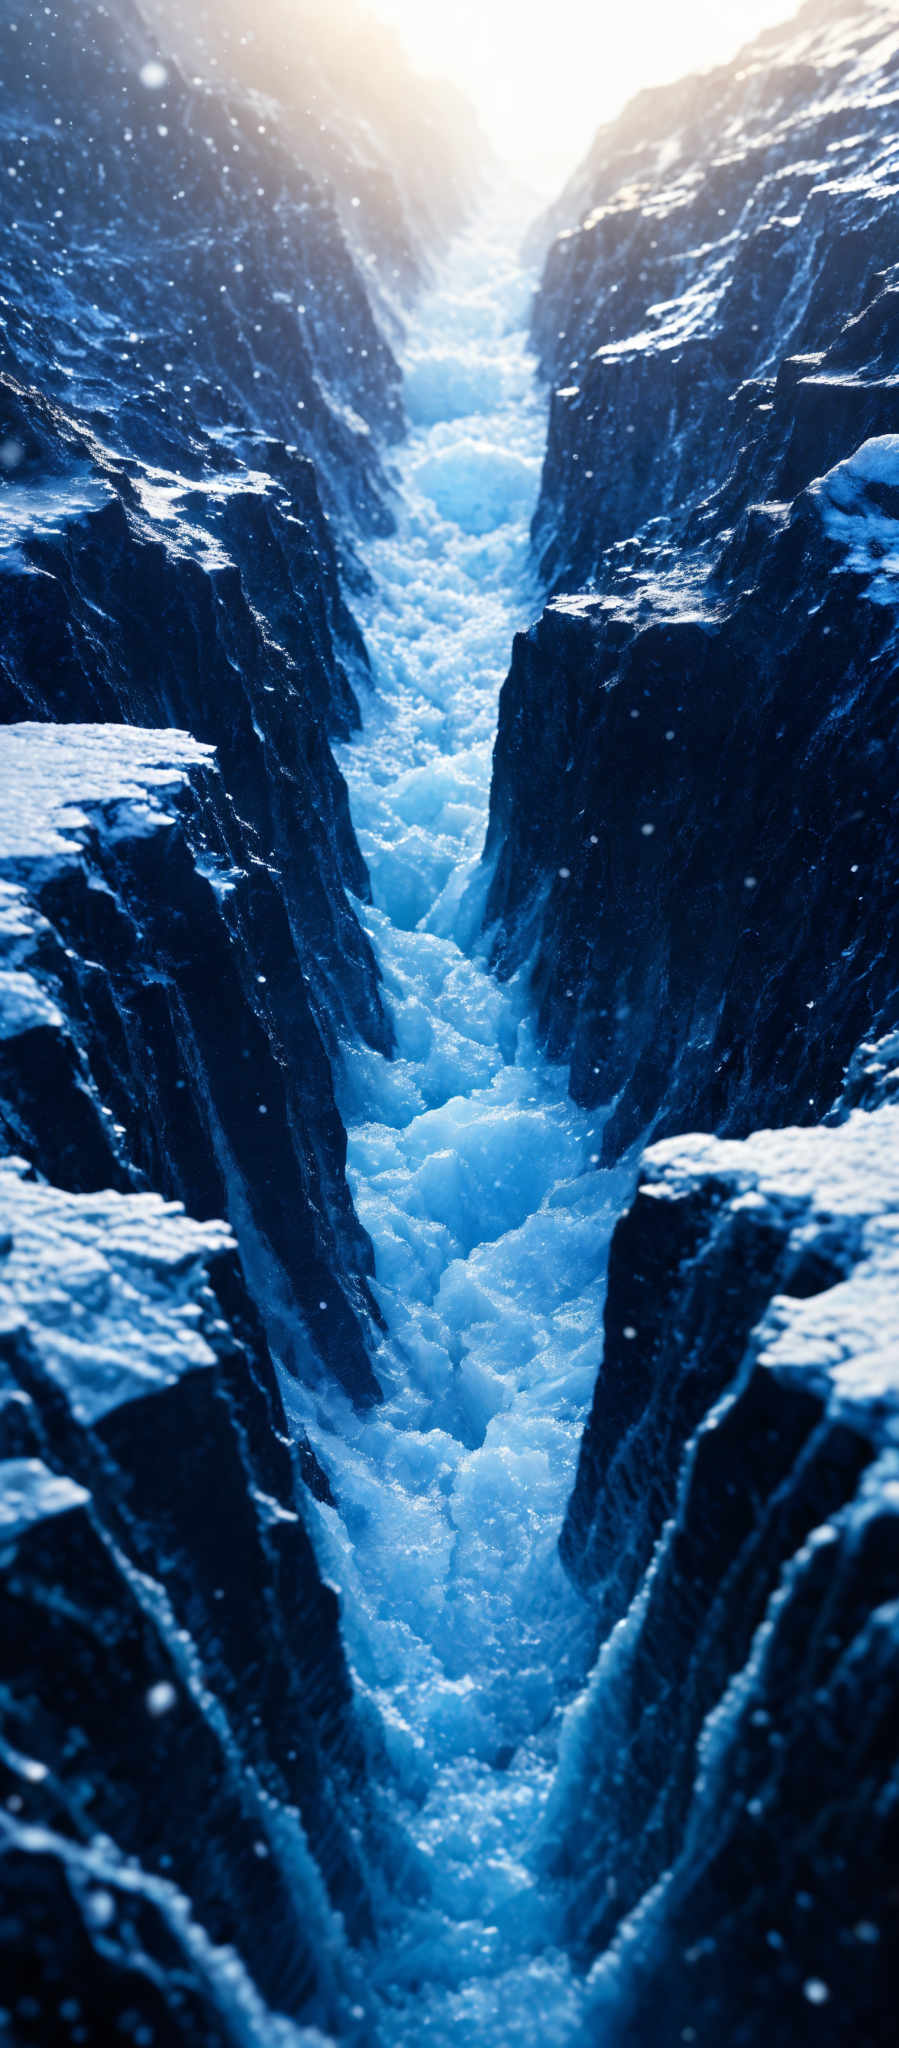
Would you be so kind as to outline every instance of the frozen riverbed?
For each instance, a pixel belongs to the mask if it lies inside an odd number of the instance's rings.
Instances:
[[[558,1564],[556,1545],[596,1371],[608,1240],[627,1178],[596,1172],[597,1130],[535,1048],[517,986],[499,987],[477,955],[483,845],[497,702],[514,634],[536,605],[527,536],[539,479],[546,416],[524,336],[532,279],[514,260],[523,220],[510,204],[461,238],[438,284],[414,314],[404,368],[412,431],[399,459],[398,531],[368,551],[374,594],[363,622],[376,676],[360,739],[343,752],[356,829],[371,873],[375,906],[364,913],[379,957],[398,1042],[392,1062],[359,1046],[348,1055],[343,1090],[353,1197],[376,1250],[378,1293],[389,1331],[377,1368],[386,1401],[367,1417],[318,1403],[301,1415],[331,1476],[340,1511],[321,1509],[321,1555],[342,1596],[344,1632],[360,1688],[377,1705],[396,1767],[406,1823],[426,1867],[427,1900],[381,1947],[386,2042],[563,2043],[576,2027],[578,2000],[567,1962],[556,1947],[545,1888],[534,1891],[533,1850],[553,1768],[561,1706],[583,1669],[582,1611]]]

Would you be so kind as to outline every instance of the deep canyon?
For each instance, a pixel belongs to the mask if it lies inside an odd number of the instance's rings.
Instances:
[[[265,29],[236,8],[151,0],[8,1],[0,20],[0,1136],[0,2043],[143,2048],[574,2048],[879,2046],[893,2040],[899,1855],[899,835],[896,824],[899,643],[899,18],[890,0],[813,0],[722,68],[631,101],[547,212],[494,161],[462,99],[409,73],[397,44],[361,12],[267,0]]]

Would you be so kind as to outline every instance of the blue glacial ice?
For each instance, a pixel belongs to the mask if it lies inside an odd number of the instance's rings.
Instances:
[[[358,1044],[347,1051],[342,1093],[353,1195],[376,1252],[378,1294],[389,1332],[376,1365],[386,1400],[363,1417],[328,1393],[312,1399],[291,1383],[284,1391],[330,1474],[340,1509],[320,1508],[319,1553],[342,1598],[344,1632],[360,1691],[383,1726],[401,1791],[404,1819],[426,1873],[426,1901],[383,1944],[377,1967],[392,2000],[385,2041],[559,2044],[576,2036],[580,1994],[552,1929],[552,1902],[535,1885],[530,1859],[550,1786],[565,1692],[584,1673],[584,1614],[557,1561],[556,1544],[596,1370],[608,1241],[628,1175],[596,1172],[598,1121],[570,1103],[564,1079],[536,1050],[519,987],[494,982],[477,951],[484,837],[497,700],[514,631],[527,623],[538,596],[529,579],[528,527],[538,487],[546,419],[523,331],[533,279],[510,259],[517,220],[497,207],[459,242],[440,281],[417,311],[404,369],[412,431],[398,461],[398,531],[368,548],[374,594],[363,622],[376,676],[360,737],[342,752],[355,826],[371,873],[374,906],[362,909],[379,958],[398,1039],[392,1062]]]

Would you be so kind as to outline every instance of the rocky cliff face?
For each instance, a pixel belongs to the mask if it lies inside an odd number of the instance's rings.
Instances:
[[[899,1252],[895,1223],[896,1110],[885,1106],[829,1129],[757,1134],[742,1144],[701,1138],[669,1140],[646,1155],[634,1204],[616,1230],[610,1272],[604,1358],[563,1537],[563,1556],[594,1611],[600,1651],[586,1696],[570,1720],[545,1852],[568,1888],[570,1940],[587,1963],[596,1956],[595,2035],[663,2045],[686,2039],[793,2042],[809,2030],[826,2042],[888,2040],[895,1908],[895,1601],[898,1569],[896,1448],[899,1384],[893,1328]]]
[[[653,1145],[612,1243],[603,1355],[560,1550],[590,1612],[597,1654],[586,1693],[570,1714],[542,1852],[567,1896],[567,1942],[589,1975],[589,2037],[669,2048],[680,2042],[887,2042],[895,1993],[897,1449],[895,1024],[899,970],[895,812],[899,328],[894,267],[896,12],[872,5],[811,5],[712,77],[641,97],[598,141],[556,212],[533,328],[552,391],[548,449],[534,537],[552,593],[539,622],[517,640],[502,697],[487,846],[492,957],[502,975],[526,970],[544,1045],[569,1066],[572,1094],[604,1115],[606,1164],[657,1133],[715,1132]]]
[[[332,1045],[341,1028],[389,1046],[374,960],[346,892],[367,895],[367,875],[350,825],[345,787],[331,752],[330,738],[347,734],[359,717],[349,671],[364,675],[364,653],[341,595],[336,562],[310,461],[261,436],[249,436],[248,460],[208,441],[207,464],[197,478],[133,464],[44,396],[8,380],[0,388],[6,430],[21,454],[2,506],[6,545],[0,563],[7,612],[0,664],[0,707],[7,719],[107,720],[157,728],[173,726],[215,746],[226,786],[265,852],[285,909],[321,1029]]]
[[[758,460],[751,493],[765,499],[790,497],[844,451],[847,428],[858,441],[895,423],[888,384],[892,364],[856,347],[851,325],[881,290],[895,255],[892,231],[895,162],[893,102],[899,68],[892,8],[874,0],[850,8],[833,0],[810,0],[793,21],[759,38],[730,66],[636,98],[617,122],[599,131],[592,152],[553,210],[558,233],[549,251],[533,319],[542,367],[555,388],[537,529],[549,573],[570,589],[596,574],[606,552],[652,525],[656,547],[664,527],[717,541],[724,521],[716,495],[752,455]]]
[[[343,593],[355,578],[353,531],[391,523],[382,454],[402,428],[398,370],[374,306],[396,288],[365,229],[351,246],[338,216],[354,217],[352,181],[379,158],[379,232],[403,245],[406,280],[422,259],[421,230],[444,228],[463,199],[463,146],[457,118],[421,104],[448,187],[444,210],[406,205],[403,152],[388,168],[388,130],[376,80],[367,99],[364,66],[342,80],[337,132],[335,67],[352,25],[317,15],[301,24],[308,107],[273,99],[220,18],[195,35],[174,8],[83,4],[39,17],[14,5],[0,30],[6,106],[0,431],[0,575],[3,591],[0,716],[19,723],[15,771],[36,776],[48,805],[68,798],[72,752],[46,744],[34,721],[86,722],[97,780],[87,868],[34,883],[33,909],[94,990],[71,1017],[73,971],[46,982],[46,1000],[66,1017],[67,1061],[86,1061],[97,1103],[138,1135],[125,1166],[202,1215],[230,1214],[269,1330],[297,1366],[296,1327],[309,1370],[325,1360],[354,1395],[377,1392],[367,1357],[369,1251],[351,1213],[329,1063],[345,1035],[391,1049],[372,950],[351,903],[369,890],[331,743],[354,728],[368,661]],[[179,797],[178,827],[154,842],[104,836],[102,812],[122,762],[115,725],[181,732],[216,750],[219,775],[196,759]],[[73,1123],[56,1122],[34,1058],[30,1083],[18,1068],[8,1114],[34,1143],[33,1163],[72,1186],[102,1184],[104,1146],[79,1155],[90,1091]],[[209,847],[227,881],[214,885],[202,871]],[[194,916],[208,929],[208,946],[191,952]]]
[[[534,325],[555,390],[536,538],[559,592],[531,633],[517,640],[501,707],[487,853],[495,866],[488,907],[496,963],[504,974],[530,959],[543,1039],[569,1066],[577,1099],[611,1106],[604,1151],[612,1158],[648,1132],[703,1127],[743,1133],[759,1122],[812,1121],[830,1105],[855,1044],[871,1024],[892,1022],[897,978],[891,754],[895,744],[892,639],[897,333],[891,264],[894,166],[890,124],[899,55],[892,12],[874,4],[862,10],[812,6],[711,80],[643,97],[600,140],[565,203],[586,215],[551,247]]]
[[[7,1162],[0,1176],[2,1359],[0,1366],[0,1599],[3,1609],[1,1765],[5,1789],[0,1866],[2,1978],[18,2041],[102,2042],[116,2029],[125,2038],[212,2043],[281,2038],[269,2009],[343,2025],[353,1982],[338,1914],[357,1938],[367,1915],[365,1760],[338,1633],[336,1598],[322,1585],[301,1514],[301,1474],[288,1438],[275,1374],[225,1227],[196,1224],[154,1194],[67,1194],[35,1181],[21,1162]]]
[[[0,730],[0,1130],[12,1160],[0,1178],[0,1528],[4,1624],[0,1758],[7,1786],[0,1876],[3,1991],[22,2041],[106,2041],[110,2029],[184,2043],[270,2041],[280,2011],[354,2034],[359,1995],[350,1948],[368,1928],[369,1879],[389,1849],[370,1807],[369,1764],[340,1643],[336,1597],[322,1582],[303,1518],[307,1488],[327,1497],[327,1483],[305,1441],[291,1441],[266,1330],[282,1367],[311,1379],[333,1373],[357,1403],[377,1396],[365,1338],[376,1313],[367,1285],[371,1251],[350,1207],[329,1063],[276,880],[228,796],[211,750],[172,730],[44,723]],[[196,1216],[232,1216],[241,1249],[221,1222],[198,1223],[149,1188],[182,1195]]]
[[[3,1119],[8,1140],[56,1184],[76,1191],[145,1185],[180,1197],[196,1216],[230,1215],[238,1229],[244,1271],[283,1364],[309,1378],[327,1366],[357,1400],[377,1395],[364,1338],[377,1314],[367,1284],[371,1253],[352,1210],[344,1178],[345,1139],[334,1102],[331,1072],[279,889],[253,835],[237,815],[209,751],[185,735],[131,727],[44,725],[0,728],[0,867],[4,880]]]
[[[392,524],[385,456],[404,425],[388,320],[465,198],[469,141],[460,118],[414,97],[405,152],[390,152],[381,84],[360,65],[337,85],[341,38],[336,13],[304,17],[291,86],[229,57],[227,10],[189,36],[176,7],[83,1],[37,14],[13,0],[0,25],[3,169],[0,197],[0,1135],[11,1162],[0,1176],[0,1521],[2,1841],[0,1845],[0,2027],[24,2042],[299,2043],[307,2026],[365,2040],[370,2022],[352,1953],[370,1926],[369,1890],[390,1849],[370,1788],[376,1752],[352,1698],[333,1592],[323,1583],[303,1518],[309,1490],[328,1498],[327,1479],[285,1418],[278,1371],[336,1383],[353,1403],[376,1401],[371,1248],[352,1210],[331,1070],[346,1037],[391,1050],[374,958],[353,904],[369,890],[331,743],[353,730],[368,661],[345,598],[361,577],[354,537]],[[424,130],[434,143],[435,182],[404,183]]]
[[[378,438],[400,432],[399,374],[338,221],[334,197],[317,185],[298,136],[292,149],[255,99],[226,76],[218,83],[184,74],[147,14],[129,0],[108,8],[87,0],[38,19],[23,5],[8,9],[2,33],[7,175],[4,185],[5,368],[77,409],[78,417],[126,451],[165,465],[167,456],[196,480],[207,437],[259,429],[312,455],[329,495],[375,523],[384,519]]]

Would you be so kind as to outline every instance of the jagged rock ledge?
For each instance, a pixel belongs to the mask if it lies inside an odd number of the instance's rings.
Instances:
[[[899,441],[873,440],[773,518],[758,521],[734,576],[690,585],[689,567],[656,577],[647,596],[628,590],[556,599],[516,647],[501,703],[486,858],[494,863],[486,915],[494,925],[493,958],[504,975],[529,960],[539,1028],[551,1056],[568,1060],[575,1099],[609,1107],[602,1148],[610,1160],[650,1134],[699,1128],[744,1134],[760,1123],[812,1122],[830,1110],[854,1047],[865,1032],[892,1021],[899,985],[897,844],[894,829],[896,551]]]
[[[534,336],[544,373],[553,384],[547,453],[534,531],[549,579],[569,590],[606,575],[618,549],[647,527],[650,546],[667,538],[715,541],[723,523],[721,497],[735,468],[744,477],[743,501],[789,498],[866,435],[897,429],[895,351],[877,360],[871,321],[862,351],[851,325],[892,277],[896,171],[894,107],[899,71],[895,11],[886,0],[808,0],[793,18],[764,33],[727,66],[637,95],[616,121],[599,130],[593,148],[551,212],[552,241],[534,308]],[[827,358],[848,322],[848,347]]]
[[[664,2048],[683,2040],[789,2044],[806,2033],[827,2043],[889,2040],[897,1835],[894,1735],[898,1703],[894,1640],[899,1560],[899,1356],[894,1329],[899,1267],[899,1111],[885,1106],[828,1129],[756,1133],[743,1144],[699,1137],[665,1141],[646,1155],[634,1203],[615,1231],[605,1321],[605,1353],[562,1542],[564,1560],[595,1612],[600,1653],[587,1693],[569,1718],[545,1853],[568,1887],[571,1945],[594,1968],[592,2025],[603,2035]]]
[[[564,203],[581,222],[552,244],[534,314],[545,367],[556,382],[536,538],[558,592],[530,634],[517,640],[500,708],[487,847],[492,958],[503,975],[528,967],[541,1036],[551,1056],[568,1061],[576,1100],[609,1110],[603,1142],[607,1161],[663,1132],[709,1129],[742,1135],[758,1125],[816,1121],[829,1110],[858,1039],[894,1021],[899,987],[895,794],[899,302],[892,262],[897,160],[892,129],[899,65],[895,11],[876,0],[862,7],[814,0],[794,20],[762,37],[723,71],[639,98],[599,142]]]
[[[1,1059],[4,1139],[48,1178],[76,1192],[148,1185],[183,1200],[194,1217],[228,1216],[238,1235],[243,1270],[282,1364],[309,1379],[329,1370],[356,1400],[377,1395],[368,1344],[379,1315],[369,1288],[371,1249],[355,1218],[344,1177],[345,1137],[334,1102],[331,1071],[295,949],[278,878],[230,802],[210,750],[183,734],[110,726],[23,725],[0,729],[0,869],[5,1007]]]
[[[2,1648],[0,1918],[4,1996],[20,2043],[107,2041],[115,2028],[134,2038],[193,2044],[296,2043],[299,2037],[278,2012],[355,2033],[348,2005],[359,2001],[347,1944],[366,1929],[375,1832],[363,1747],[339,1636],[336,1596],[322,1583],[303,1520],[301,1471],[289,1441],[275,1373],[225,1226],[196,1223],[155,1194],[72,1194],[32,1180],[22,1162],[0,1167],[0,1591]]]
[[[2,428],[18,450],[15,471],[0,497],[0,576],[5,612],[0,662],[0,715],[5,719],[105,720],[159,729],[170,725],[216,747],[228,793],[274,865],[320,1027],[332,1048],[342,1033],[357,1034],[386,1050],[391,1044],[373,954],[349,898],[369,894],[368,876],[351,826],[345,785],[331,753],[331,739],[347,737],[360,718],[353,682],[367,684],[366,651],[342,596],[336,552],[321,508],[313,464],[271,438],[249,433],[232,442],[197,441],[195,473],[184,474],[176,451],[166,462],[143,465],[96,438],[70,411],[0,375]]]

